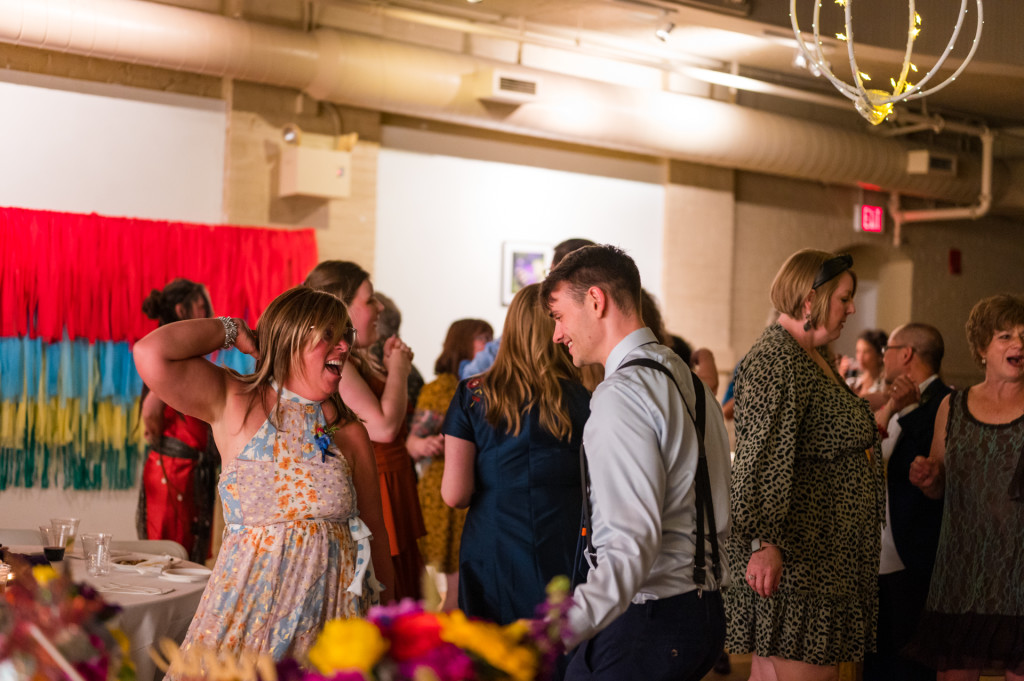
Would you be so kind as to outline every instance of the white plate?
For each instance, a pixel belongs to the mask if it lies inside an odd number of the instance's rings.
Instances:
[[[129,554],[117,556],[111,558],[111,569],[118,571],[139,573],[138,565],[150,560],[154,557],[142,554]]]
[[[204,568],[167,568],[160,575],[160,579],[171,581],[184,582],[196,582],[208,580],[212,574],[211,570]]]

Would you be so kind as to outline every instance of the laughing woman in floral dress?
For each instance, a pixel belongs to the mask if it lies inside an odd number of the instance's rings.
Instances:
[[[164,325],[135,344],[134,355],[139,374],[158,396],[175,409],[210,423],[223,461],[219,486],[226,525],[217,561],[182,649],[207,648],[236,654],[245,651],[271,654],[275,660],[302,654],[311,646],[327,619],[362,615],[377,598],[379,579],[390,588],[392,571],[372,449],[364,428],[338,398],[338,383],[353,339],[345,306],[334,296],[302,287],[284,292],[269,305],[260,319],[257,339],[241,320],[223,318],[189,320]],[[233,346],[257,358],[255,372],[244,377],[208,362],[203,356],[219,348]]]

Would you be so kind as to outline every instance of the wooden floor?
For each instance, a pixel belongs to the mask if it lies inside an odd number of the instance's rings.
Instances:
[[[730,655],[731,670],[729,674],[722,674],[712,671],[705,677],[705,681],[746,681],[750,676],[751,657],[748,653],[744,655]]]
[[[751,656],[748,654],[744,655],[730,655],[731,669],[730,674],[719,674],[713,671],[704,678],[704,681],[748,681],[750,673]],[[1005,678],[1002,676],[990,676],[982,675],[979,681],[1000,681]],[[851,668],[848,672],[855,675],[859,679],[859,671]]]

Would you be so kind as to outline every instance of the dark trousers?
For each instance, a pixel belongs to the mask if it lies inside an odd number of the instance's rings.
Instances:
[[[705,592],[700,596],[694,591],[672,597],[632,605],[606,628],[590,639],[581,643],[569,663],[565,677],[566,681],[699,681],[710,670],[722,651],[725,635],[725,618],[721,592]]]
[[[934,681],[936,671],[910,660],[900,654],[902,649],[911,639],[916,631],[919,619],[924,608],[929,588],[930,575],[918,571],[904,570],[879,576],[879,603],[877,652],[865,655],[863,681]]]

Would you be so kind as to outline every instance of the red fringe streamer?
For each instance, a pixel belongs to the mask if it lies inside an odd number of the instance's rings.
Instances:
[[[8,208],[0,208],[0,337],[29,336],[51,343],[62,341],[65,327],[70,339],[134,342],[157,326],[141,312],[142,302],[152,289],[160,289],[175,277],[184,277],[207,285],[216,313],[244,317],[252,327],[269,301],[288,288],[300,284],[318,260],[313,229],[277,229],[195,224]]]

